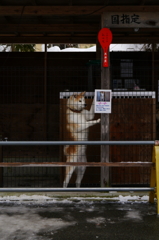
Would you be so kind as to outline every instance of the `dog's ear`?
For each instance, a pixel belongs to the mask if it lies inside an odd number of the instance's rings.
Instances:
[[[72,95],[68,98],[70,99],[73,99],[74,95]]]
[[[86,91],[83,92],[82,91],[80,95],[83,96],[85,95]]]

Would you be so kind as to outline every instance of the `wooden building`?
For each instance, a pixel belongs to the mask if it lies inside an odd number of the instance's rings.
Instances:
[[[155,0],[134,0],[128,1],[124,0],[102,1],[67,1],[36,0],[32,1],[3,0],[0,9],[0,43],[5,44],[31,43],[48,44],[64,43],[81,44],[87,43],[97,44],[97,53],[71,53],[47,53],[46,48],[44,53],[0,53],[1,71],[0,105],[1,113],[0,135],[2,139],[13,140],[60,140],[59,118],[60,108],[59,94],[67,89],[71,91],[79,91],[100,88],[109,88],[120,91],[124,89],[132,90],[132,83],[139,84],[141,91],[154,91],[158,97],[158,54],[155,50],[159,35],[158,27],[159,23],[158,13],[159,9],[159,3]],[[105,140],[155,140],[155,103],[153,98],[147,98],[145,94],[146,99],[140,98],[123,99],[118,97],[113,99],[113,113],[119,113],[110,117],[102,116],[102,125],[105,121],[109,126],[109,132],[98,132],[98,138]],[[113,43],[147,43],[152,45],[152,52],[146,53],[112,53],[110,57],[111,61],[111,67],[107,69],[101,68],[98,61],[102,59],[101,49],[97,40],[98,31],[104,27],[110,28],[113,34]],[[56,147],[6,147],[1,150],[1,161],[47,161],[60,161],[59,156],[60,149]],[[53,171],[43,168],[40,172],[41,179],[38,178],[36,183],[32,185],[32,176],[40,173],[36,170],[31,172],[30,179],[28,170],[12,170],[5,168],[1,173],[1,185],[10,186],[13,178],[20,179],[25,177],[25,181],[17,180],[16,186],[32,186],[36,185],[45,186],[46,179],[52,179],[46,185],[52,186],[55,180],[52,176],[59,174],[58,170]],[[92,184],[103,185],[107,174],[112,184],[148,184],[149,180],[143,169],[140,171],[132,169],[135,177],[127,176],[125,183],[121,176],[125,176],[124,169],[118,171],[111,171],[110,176],[106,170],[100,174],[99,169],[97,179]],[[151,161],[151,156],[148,160],[142,156],[150,155],[151,151],[149,147],[145,150],[137,148],[133,150],[133,157],[127,156],[130,149],[109,148],[107,147],[97,154],[98,162],[103,158],[107,160],[111,157],[116,161],[125,161],[129,158],[133,161]],[[135,125],[132,118],[125,123],[121,121],[133,112],[138,120]],[[92,64],[93,77],[90,88],[90,60],[97,63]],[[102,152],[108,152],[107,156],[102,156]],[[87,177],[86,183],[90,182]],[[117,155],[113,156],[114,151]],[[126,155],[122,156],[123,151]]]

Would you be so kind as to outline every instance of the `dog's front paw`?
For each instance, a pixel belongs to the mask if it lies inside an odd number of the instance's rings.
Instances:
[[[101,121],[101,119],[96,120],[97,123],[100,123]]]

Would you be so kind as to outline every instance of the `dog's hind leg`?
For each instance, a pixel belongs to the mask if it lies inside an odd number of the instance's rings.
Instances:
[[[66,167],[65,179],[63,183],[63,187],[66,188],[68,185],[74,171],[76,167],[74,166],[70,166]],[[66,162],[77,162],[77,155],[69,155],[71,156],[67,156],[67,158]]]
[[[81,167],[77,167],[76,170],[77,177],[76,180],[76,187],[79,188],[81,184],[81,182],[83,178],[86,168],[86,166],[79,166]],[[84,152],[80,155],[82,156],[78,156],[78,162],[87,162],[87,159]]]
[[[79,188],[81,184],[81,182],[83,178],[86,168],[85,166],[79,166],[81,167],[77,167],[77,174],[76,183],[76,187]]]
[[[65,179],[63,183],[63,187],[66,188],[67,188],[68,184],[75,169],[75,166],[68,166],[70,167],[66,167],[66,174]]]
[[[70,163],[68,162],[77,162],[77,147],[73,146],[66,146],[64,150],[64,151],[66,155],[66,159],[67,157],[66,162]],[[67,187],[73,173],[76,167],[74,166],[67,166],[66,168],[65,175],[65,179],[63,183],[63,187],[65,188]]]

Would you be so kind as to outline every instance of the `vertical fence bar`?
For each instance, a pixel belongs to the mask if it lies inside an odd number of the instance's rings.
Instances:
[[[152,91],[154,91],[155,84],[155,80],[154,67],[154,62],[155,58],[154,60],[155,56],[155,53],[154,55],[155,49],[155,43],[152,43]]]
[[[153,147],[152,156],[152,162],[155,163],[155,165],[151,167],[150,184],[150,187],[154,187],[156,186],[156,158],[155,147]],[[151,193],[150,191],[149,197],[149,201],[150,203],[154,203],[155,193],[153,190]]]
[[[152,107],[152,128],[153,132],[152,135],[152,139],[156,139],[156,98],[153,98],[152,101],[153,106]]]
[[[3,185],[3,168],[0,168],[0,187],[4,186]],[[0,146],[0,162],[3,162],[3,146]]]
[[[47,107],[47,44],[45,44],[45,48],[44,59],[44,111],[45,127],[45,138],[47,141],[48,126],[47,121],[48,117],[47,114],[48,116],[47,112],[48,114]]]
[[[159,146],[155,146],[155,152],[156,166],[156,190],[157,204],[157,213],[159,216]]]

